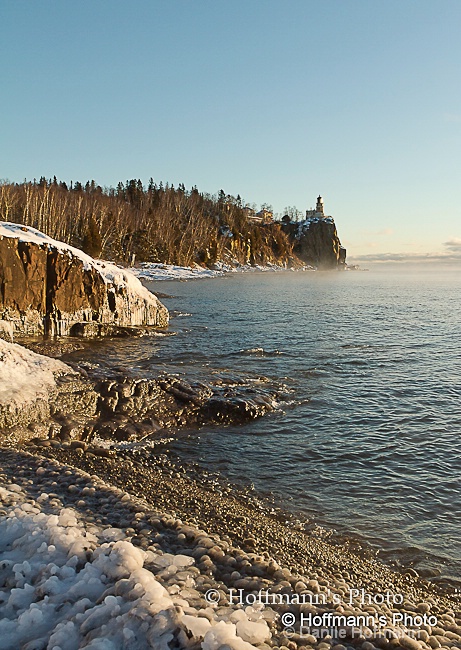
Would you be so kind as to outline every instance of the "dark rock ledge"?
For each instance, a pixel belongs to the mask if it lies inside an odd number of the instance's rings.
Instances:
[[[116,442],[136,441],[150,436],[156,438],[183,427],[194,427],[206,424],[240,424],[274,410],[276,393],[267,391],[255,392],[243,386],[232,388],[196,382],[190,383],[175,376],[164,374],[155,379],[137,379],[118,375],[108,379],[93,379],[69,367],[70,372],[56,377],[54,389],[48,392],[48,399],[41,398],[22,408],[12,410],[0,405],[0,432],[4,444],[14,445],[32,440],[43,446],[66,444],[74,442],[85,443],[77,446],[84,450],[95,437]]]

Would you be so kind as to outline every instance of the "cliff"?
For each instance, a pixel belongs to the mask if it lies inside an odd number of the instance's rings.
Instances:
[[[7,222],[0,222],[0,319],[11,323],[14,333],[27,334],[77,335],[90,336],[114,332],[113,327],[130,327],[150,325],[165,327],[168,323],[168,310],[131,273],[112,264],[95,260],[78,249],[53,239],[33,228]]]
[[[342,247],[339,239],[334,221],[331,217],[320,218],[318,217],[312,217],[299,222],[284,221],[283,230],[288,236],[293,244],[293,251],[300,260],[319,269],[333,269],[344,268],[346,256],[346,249]]]

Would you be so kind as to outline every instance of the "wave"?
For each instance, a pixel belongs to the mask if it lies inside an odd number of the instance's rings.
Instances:
[[[187,312],[182,312],[178,310],[170,310],[170,316],[171,318],[188,317],[192,316],[192,314]]]
[[[247,355],[252,355],[266,357],[277,356],[285,354],[284,352],[277,349],[273,350],[266,350],[261,347],[252,348],[244,349],[239,350],[237,354],[242,355],[240,354]]]

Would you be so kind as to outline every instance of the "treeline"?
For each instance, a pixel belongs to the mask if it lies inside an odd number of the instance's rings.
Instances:
[[[178,187],[168,184],[156,183],[151,179],[146,189],[140,179],[118,184],[116,188],[103,188],[92,181],[67,184],[54,178],[48,180],[43,177],[38,181],[18,183],[3,182],[0,186],[0,220],[26,224],[40,230],[52,237],[82,249],[91,255],[121,262],[146,261],[185,265],[196,263],[211,265],[219,260],[235,259],[242,263],[252,264],[272,262],[287,263],[292,256],[292,245],[278,222],[256,223],[248,214],[239,195],[235,198],[221,191],[216,195],[201,193],[195,186],[188,191],[182,183]]]

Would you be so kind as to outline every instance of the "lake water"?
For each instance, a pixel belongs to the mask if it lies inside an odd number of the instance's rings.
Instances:
[[[281,393],[279,411],[243,426],[205,427],[174,445],[182,457],[222,473],[234,483],[253,483],[257,491],[272,494],[282,504],[301,516],[379,551],[379,557],[394,564],[414,567],[428,577],[461,578],[461,381],[459,277],[440,274],[404,275],[371,272],[319,273],[234,274],[208,281],[155,283],[149,287],[175,296],[163,302],[177,314],[169,328],[176,336],[104,344],[100,350],[111,365],[117,360],[142,374],[164,370],[207,380],[207,376],[243,377],[257,386],[276,386]]]

